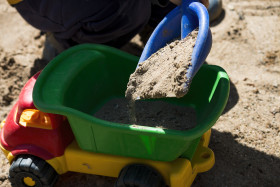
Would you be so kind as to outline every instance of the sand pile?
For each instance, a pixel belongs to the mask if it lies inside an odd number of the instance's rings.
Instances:
[[[189,107],[175,105],[161,101],[135,101],[135,113],[136,121],[135,125],[155,127],[166,129],[182,130],[186,130],[192,128],[196,125],[196,114],[194,109]],[[128,106],[128,100],[123,98],[121,99],[114,99],[106,103],[94,116],[100,119],[113,122],[124,124],[131,124],[130,113]]]

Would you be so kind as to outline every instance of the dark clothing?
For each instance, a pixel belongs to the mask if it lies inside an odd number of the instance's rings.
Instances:
[[[53,33],[54,37],[66,48],[82,43],[96,43],[108,45],[116,47],[120,47],[129,41],[133,37],[150,21],[154,26],[175,6],[166,0],[152,0],[153,4],[152,6],[151,0],[24,0],[14,5],[13,5],[25,20],[34,27],[40,30]],[[165,8],[161,8],[158,2],[162,2],[161,6],[168,6]],[[153,14],[152,9],[158,10]],[[150,19],[152,13],[154,19]],[[162,9],[165,11],[157,11]]]

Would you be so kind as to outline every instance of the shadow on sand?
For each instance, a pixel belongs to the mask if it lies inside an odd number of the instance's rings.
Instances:
[[[32,68],[30,70],[29,78],[30,78],[34,75],[39,71],[43,70],[43,69],[48,63],[49,62],[43,59],[35,59],[34,64]]]
[[[222,115],[226,113],[236,105],[239,99],[239,95],[237,90],[234,84],[230,81],[230,91],[228,101],[226,106],[222,114]]]
[[[214,20],[210,23],[210,27],[212,27],[216,26],[221,23],[224,19],[226,14],[226,10],[225,12],[224,8],[218,18]]]
[[[280,158],[258,151],[253,148],[248,147],[239,143],[234,139],[238,138],[229,133],[225,132],[220,132],[213,129],[212,132],[211,141],[209,146],[214,152],[216,161],[214,167],[208,172],[199,174],[193,184],[194,187],[203,186],[230,186],[234,187],[241,186],[279,186],[280,180]]]

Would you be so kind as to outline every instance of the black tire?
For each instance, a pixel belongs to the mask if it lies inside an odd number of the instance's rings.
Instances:
[[[58,178],[58,175],[54,169],[45,161],[37,157],[29,155],[21,155],[16,158],[16,159],[12,164],[9,170],[9,179],[13,187],[27,187],[31,186],[38,187],[49,187],[53,186]]]
[[[148,166],[140,164],[132,164],[134,165],[129,165],[123,168],[120,173],[118,178],[115,184],[115,187],[164,187],[166,186],[162,177],[161,174],[154,169]]]

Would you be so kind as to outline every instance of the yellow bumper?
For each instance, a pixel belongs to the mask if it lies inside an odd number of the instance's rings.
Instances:
[[[0,143],[0,148],[8,160],[10,164],[11,164],[14,158],[14,157],[11,152],[7,150],[3,147],[2,146]],[[0,125],[0,133],[1,135],[1,131],[5,124],[5,120],[3,120]]]
[[[2,147],[1,143],[0,146],[0,148],[8,160],[10,164],[11,164],[14,158],[14,157],[11,152],[10,152]]]

